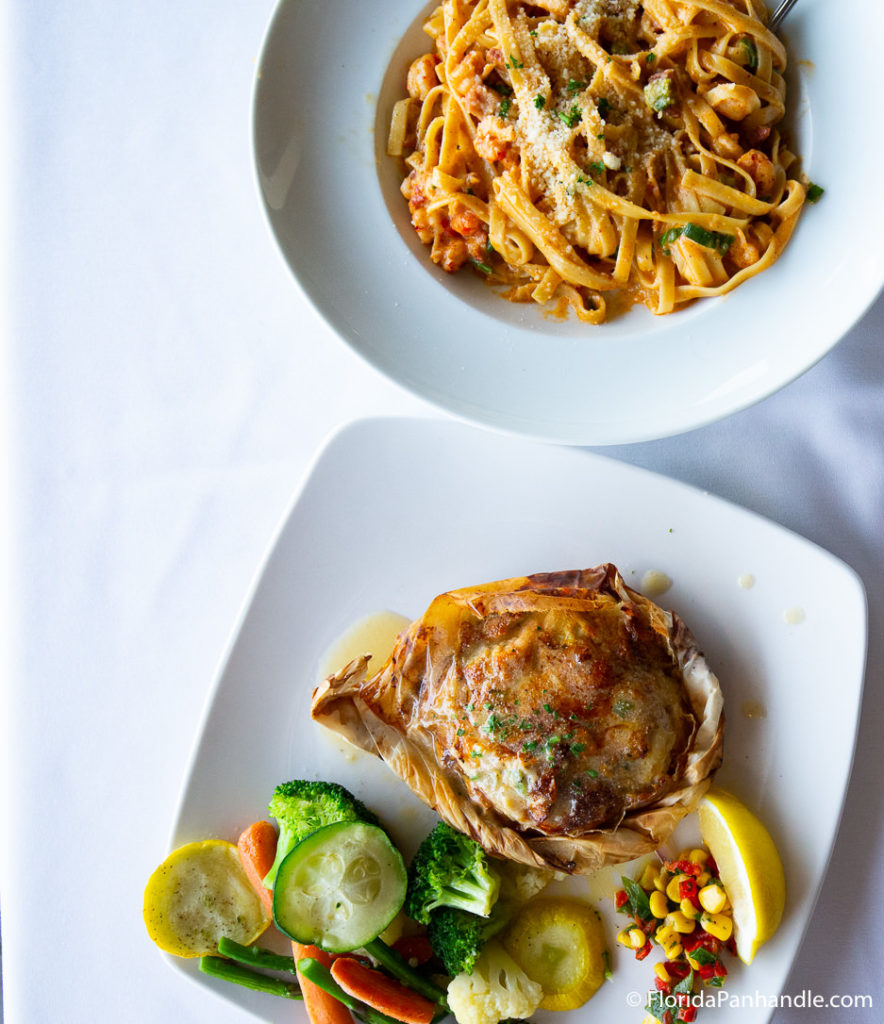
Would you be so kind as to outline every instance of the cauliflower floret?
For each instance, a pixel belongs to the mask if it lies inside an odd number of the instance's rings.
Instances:
[[[520,906],[536,896],[553,880],[565,876],[550,869],[526,865],[511,861],[494,862],[501,877],[500,900]]]
[[[486,943],[470,974],[458,974],[450,983],[447,990],[449,1006],[459,1024],[495,1024],[509,1018],[526,1018],[537,1009],[543,997],[543,987],[530,979],[496,940]]]

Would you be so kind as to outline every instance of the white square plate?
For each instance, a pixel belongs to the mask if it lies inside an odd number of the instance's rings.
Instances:
[[[234,637],[208,707],[172,836],[172,846],[207,836],[233,839],[244,826],[263,815],[275,784],[299,776],[342,782],[380,814],[407,856],[434,818],[379,760],[347,750],[311,722],[308,709],[320,661],[332,643],[354,622],[386,607],[415,618],[444,590],[545,570],[580,568],[611,560],[637,589],[646,570],[661,570],[674,581],[659,603],[678,611],[696,635],[724,688],[727,717],[724,763],[716,779],[754,809],[774,834],[786,867],[788,899],[782,927],[749,968],[734,965],[724,992],[728,998],[776,997],[785,981],[827,866],[851,766],[867,645],[865,594],[857,575],[835,557],[774,523],[692,488],[592,453],[515,440],[449,422],[385,418],[359,422],[338,432],[319,455],[263,566]],[[610,905],[619,870],[602,881],[575,883],[605,914],[616,973],[590,1004],[600,1020],[641,1021],[644,1013],[629,993],[646,992],[653,982],[651,960],[638,964],[613,941],[619,927]],[[205,978],[193,962],[169,958],[180,970],[263,1019],[305,1020],[302,1008]],[[701,1009],[704,1018],[764,1022],[772,1011],[763,1005]],[[567,1024],[568,1016],[537,1014],[535,1019]],[[756,577],[751,589],[738,584],[747,573]]]

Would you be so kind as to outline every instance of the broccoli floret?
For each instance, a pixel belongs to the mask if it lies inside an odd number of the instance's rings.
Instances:
[[[411,918],[422,924],[429,924],[431,910],[440,907],[458,908],[485,917],[489,915],[499,893],[500,877],[490,864],[488,856],[480,845],[471,838],[440,822],[421,843],[408,869],[408,886],[404,910]]]
[[[554,872],[509,861],[504,861],[495,866],[501,880],[499,895],[489,917],[485,918],[459,909],[440,907],[431,912],[428,930],[428,937],[435,954],[443,963],[449,974],[472,973],[475,962],[487,941],[505,927],[524,903],[538,894],[555,876]]]
[[[427,935],[435,954],[442,962],[448,975],[472,974],[475,963],[488,940],[504,928],[512,916],[507,907],[504,912],[498,913],[496,907],[488,919],[469,912],[449,907],[439,907],[430,916]]]
[[[294,780],[277,786],[268,807],[269,814],[277,820],[279,832],[275,861],[264,879],[265,888],[272,889],[280,866],[287,855],[298,843],[319,828],[342,821],[364,821],[371,824],[379,824],[377,816],[344,787],[336,783],[321,781]]]

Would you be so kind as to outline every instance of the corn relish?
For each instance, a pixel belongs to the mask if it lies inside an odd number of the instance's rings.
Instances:
[[[721,987],[728,972],[721,955],[724,950],[735,954],[732,909],[713,858],[705,849],[695,848],[681,853],[677,859],[663,862],[660,866],[648,864],[637,879],[622,877],[623,887],[615,895],[616,909],[631,919],[617,936],[618,943],[631,950],[639,961],[645,959],[657,944],[666,959],[654,966],[655,990],[647,1006],[648,1020],[669,1024],[695,1021],[697,1012],[689,997],[703,986]]]

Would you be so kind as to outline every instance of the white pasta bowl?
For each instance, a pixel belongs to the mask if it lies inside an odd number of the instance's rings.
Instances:
[[[884,36],[884,8],[854,0],[806,0],[790,14],[784,35],[790,52],[788,129],[810,177],[826,189],[821,202],[806,209],[788,247],[775,265],[722,298],[702,300],[682,311],[658,318],[641,306],[599,327],[552,317],[540,307],[511,304],[467,270],[450,277],[434,265],[411,227],[396,163],[384,153],[392,104],[404,94],[405,72],[411,60],[430,46],[420,27],[432,4],[390,0],[380,8],[367,0],[331,4],[320,0],[280,0],[268,29],[254,89],[253,140],[259,190],[273,234],[304,293],[334,330],[364,359],[401,385],[454,415],[492,428],[563,443],[600,445],[632,442],[673,435],[717,420],[765,398],[809,369],[842,339],[874,300],[884,281],[884,260],[875,195],[884,146],[877,124],[877,41]],[[847,23],[863,25],[863,32],[843,32]]]

